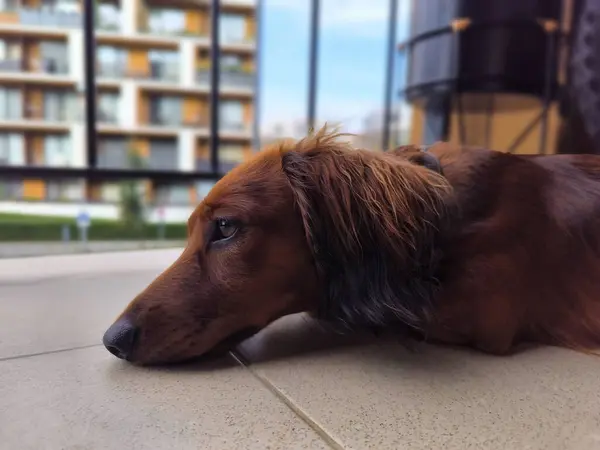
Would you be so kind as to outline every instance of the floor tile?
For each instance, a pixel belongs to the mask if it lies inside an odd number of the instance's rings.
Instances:
[[[239,347],[239,351],[255,373],[268,381],[345,448],[360,449],[465,449],[594,450],[600,448],[600,358],[555,348],[532,349],[512,357],[494,357],[466,350],[419,345],[412,353],[393,340],[351,339],[339,346],[340,338],[323,332],[306,318],[292,316],[279,321]]]
[[[251,375],[248,370],[227,359],[196,365],[157,369],[139,368],[117,360],[101,347],[97,347],[29,357],[0,361],[0,448],[25,450],[90,449],[147,449],[158,450],[217,449],[328,449],[318,435]]]
[[[100,344],[105,330],[130,301],[157,275],[155,271],[123,273],[108,273],[96,275],[84,274],[9,283],[0,281],[0,359],[9,357],[90,345]]]

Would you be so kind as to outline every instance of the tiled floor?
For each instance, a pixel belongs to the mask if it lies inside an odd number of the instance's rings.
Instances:
[[[285,449],[547,449],[600,450],[600,358],[552,348],[533,350],[511,358],[495,358],[463,350],[419,346],[411,353],[393,341],[366,336],[340,337],[323,330],[302,315],[282,319],[240,346],[230,357],[209,363],[158,369],[138,368],[114,359],[99,343],[104,329],[130,298],[178,255],[177,251],[153,251],[134,253],[55,257],[0,261],[0,449]]]

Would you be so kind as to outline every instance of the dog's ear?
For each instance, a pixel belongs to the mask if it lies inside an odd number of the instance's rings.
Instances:
[[[440,162],[438,158],[434,155],[430,153],[421,151],[414,154],[408,159],[413,163],[424,167],[435,172],[443,175],[443,170]]]
[[[443,175],[443,169],[441,163],[437,157],[431,153],[427,152],[416,146],[412,145],[407,145],[405,146],[401,146],[391,151],[390,153],[398,155],[405,158],[412,163],[425,167],[428,169]]]
[[[439,257],[437,246],[439,230],[445,218],[451,186],[439,174],[389,154],[352,150],[325,137],[317,138],[308,143],[302,140],[296,149],[282,154],[282,166],[292,188],[318,272],[327,289],[318,314],[323,319],[341,322],[349,326],[383,326],[393,323],[402,323],[412,328],[421,329],[425,327],[429,318],[433,293],[436,285],[435,274]]]

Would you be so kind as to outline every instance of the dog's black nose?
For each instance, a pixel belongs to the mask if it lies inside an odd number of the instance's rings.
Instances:
[[[121,318],[111,325],[104,335],[103,339],[103,343],[107,350],[117,357],[121,359],[129,360],[132,355],[134,349],[137,333],[136,327],[126,318]]]

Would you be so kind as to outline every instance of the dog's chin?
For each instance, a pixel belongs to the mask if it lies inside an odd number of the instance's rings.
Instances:
[[[213,361],[224,356],[240,343],[258,333],[262,329],[257,327],[247,327],[230,335],[209,349],[200,354],[181,357],[176,355],[170,356],[166,355],[160,359],[149,361],[135,360],[127,361],[132,364],[146,367],[157,366],[195,364]]]

